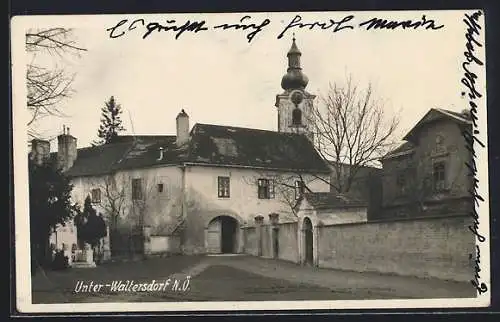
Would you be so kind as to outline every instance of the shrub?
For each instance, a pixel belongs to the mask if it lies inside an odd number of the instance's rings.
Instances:
[[[69,264],[68,257],[64,255],[64,251],[62,250],[58,250],[55,254],[54,259],[52,263],[52,268],[55,270],[63,270],[69,268]]]

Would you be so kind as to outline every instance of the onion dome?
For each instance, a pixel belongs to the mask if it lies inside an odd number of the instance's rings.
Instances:
[[[284,90],[301,89],[305,89],[309,81],[307,76],[303,73],[300,65],[300,61],[301,53],[296,44],[295,38],[294,36],[291,48],[287,53],[288,61],[288,66],[287,73],[283,77],[281,82],[281,86]]]

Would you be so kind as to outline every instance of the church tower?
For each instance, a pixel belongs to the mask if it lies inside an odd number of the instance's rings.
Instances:
[[[291,47],[287,54],[288,64],[287,73],[282,77],[281,84],[284,92],[276,96],[276,101],[275,105],[278,110],[278,132],[298,133],[305,134],[313,142],[312,113],[313,103],[316,96],[309,93],[305,90],[308,83],[308,78],[302,71],[300,60],[301,53],[296,44],[296,40],[294,35]]]

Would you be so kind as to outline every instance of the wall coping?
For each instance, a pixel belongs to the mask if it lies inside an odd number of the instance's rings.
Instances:
[[[460,196],[450,197],[444,198],[440,200],[430,199],[423,200],[423,203],[429,205],[441,204],[444,203],[458,201],[472,201],[473,197],[468,195],[466,196]],[[382,204],[382,209],[393,209],[395,208],[407,206],[416,203],[413,201],[414,202],[411,201],[403,200],[400,202],[391,202],[386,204]]]
[[[408,218],[383,219],[377,220],[372,220],[361,222],[342,223],[334,224],[323,224],[322,227],[342,226],[351,225],[364,225],[371,224],[392,223],[414,221],[438,220],[441,219],[459,218],[466,217],[471,217],[471,214],[450,214],[435,216],[423,216]]]
[[[280,222],[275,225],[269,222],[265,222],[260,225],[255,225],[255,223],[248,224],[240,226],[241,229],[247,229],[261,227],[268,226],[270,227],[274,226],[278,226],[294,224],[298,224],[298,222],[297,221],[293,222],[291,221],[287,221],[285,222]]]

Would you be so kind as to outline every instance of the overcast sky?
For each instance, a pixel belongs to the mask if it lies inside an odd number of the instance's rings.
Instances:
[[[124,109],[123,120],[128,133],[175,135],[175,117],[182,108],[189,114],[191,126],[198,122],[273,130],[277,130],[277,112],[274,106],[276,94],[281,93],[280,81],[287,68],[286,54],[292,42],[292,32],[296,32],[297,44],[302,53],[302,68],[309,79],[308,92],[319,95],[324,93],[330,82],[343,82],[348,73],[362,88],[372,81],[377,96],[384,100],[387,113],[401,112],[401,122],[398,134],[401,138],[430,108],[436,107],[459,111],[469,107],[461,97],[463,71],[461,66],[465,46],[463,12],[447,11],[415,12],[359,12],[301,13],[302,22],[339,20],[351,14],[355,16],[347,24],[356,28],[337,31],[301,28],[289,29],[280,40],[276,38],[297,13],[250,14],[248,21],[259,24],[267,17],[271,22],[249,42],[245,36],[253,30],[215,30],[210,27],[223,23],[236,23],[246,14],[64,16],[52,17],[29,17],[21,21],[25,27],[75,27],[78,44],[88,50],[79,57],[62,61],[58,58],[53,61],[77,73],[74,85],[75,94],[64,103],[64,111],[71,116],[64,119],[51,118],[40,123],[39,129],[50,135],[60,134],[63,123],[71,128],[71,132],[78,140],[78,147],[88,146],[96,136],[100,118],[100,109],[112,94]],[[115,25],[122,19],[132,20],[143,17],[146,22],[163,22],[168,19],[174,19],[181,24],[188,20],[195,21],[205,20],[210,30],[197,33],[185,32],[175,41],[173,31],[154,32],[145,39],[141,38],[146,28],[138,24],[135,29],[113,40],[106,29]],[[426,30],[422,27],[415,30],[367,30],[358,26],[360,22],[376,17],[392,19],[420,21],[423,15],[444,27],[437,30]],[[129,26],[124,24],[114,34],[118,34]]]

